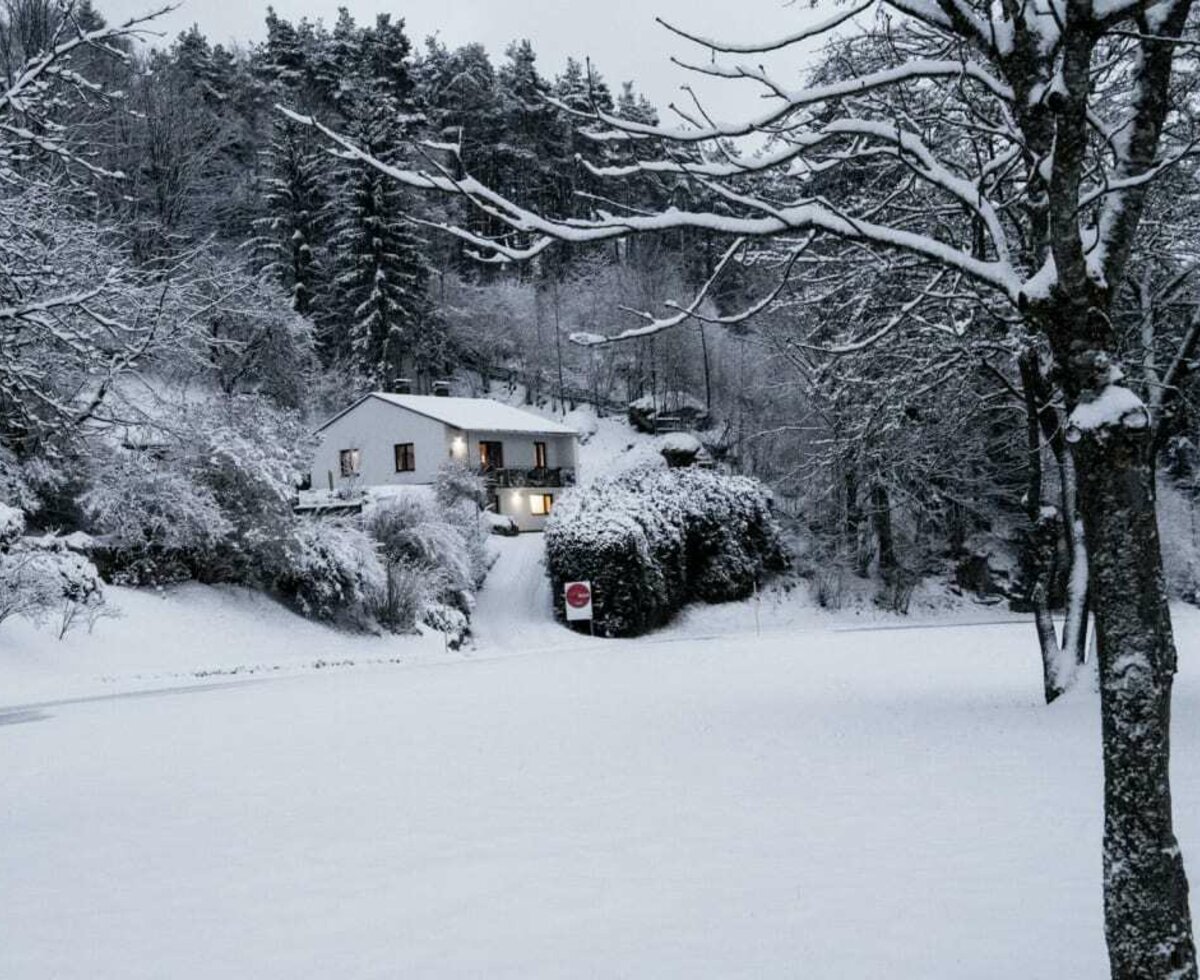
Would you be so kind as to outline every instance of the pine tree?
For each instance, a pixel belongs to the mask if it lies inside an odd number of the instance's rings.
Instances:
[[[562,124],[559,112],[550,101],[552,86],[537,72],[535,52],[528,40],[512,43],[506,51],[508,61],[498,74],[504,140],[500,148],[498,165],[505,174],[504,185],[512,188],[514,199],[542,213],[565,214],[570,207],[573,190],[571,178],[572,160],[570,134]]]
[[[388,387],[400,376],[415,374],[419,377],[442,371],[445,360],[443,333],[428,297],[428,267],[412,225],[405,216],[401,191],[375,170],[346,160],[337,172],[338,202],[333,251],[337,267],[331,311],[324,332],[327,358],[345,363],[376,387]],[[360,147],[383,161],[401,162],[405,121],[414,117],[411,100],[412,82],[407,65],[411,49],[401,23],[381,14],[373,27],[342,34],[339,55],[350,96],[342,104],[349,117],[348,132]]]
[[[265,215],[254,222],[258,234],[253,243],[265,258],[263,270],[275,276],[291,293],[293,309],[301,315],[310,316],[316,311],[323,273],[321,257],[328,227],[327,159],[313,144],[307,131],[284,118],[274,121],[270,146],[262,153],[266,177],[262,180]]]

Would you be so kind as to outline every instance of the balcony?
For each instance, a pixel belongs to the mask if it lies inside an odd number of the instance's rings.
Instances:
[[[482,473],[489,486],[496,489],[551,487],[569,487],[575,485],[575,470],[571,468],[491,468],[483,467]]]

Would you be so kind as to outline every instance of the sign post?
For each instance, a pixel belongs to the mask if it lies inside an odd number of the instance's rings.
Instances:
[[[590,581],[576,581],[566,583],[564,587],[565,606],[566,618],[568,622],[588,620],[594,634],[593,611],[593,595]]]

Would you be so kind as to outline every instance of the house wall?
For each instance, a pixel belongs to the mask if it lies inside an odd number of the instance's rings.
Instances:
[[[541,531],[544,527],[548,516],[535,515],[531,513],[530,502],[531,495],[546,493],[553,495],[555,505],[561,500],[562,494],[566,492],[566,488],[531,488],[518,490],[510,489],[502,489],[498,491],[498,513],[511,516],[521,531]]]
[[[369,398],[332,423],[319,434],[320,442],[313,461],[312,477],[314,489],[328,489],[328,473],[333,475],[334,487],[427,484],[433,482],[439,467],[449,457],[451,444],[448,427],[442,423],[375,398]],[[361,451],[359,480],[350,480],[340,476],[339,450],[355,448]],[[411,442],[415,446],[415,471],[400,473],[395,472],[394,445]]]
[[[535,465],[534,443],[539,441],[547,444],[547,468],[576,468],[575,436],[539,435],[520,433],[501,433],[471,430],[464,433],[453,430],[455,440],[452,444],[455,456],[473,466],[477,466],[480,460],[479,445],[480,441],[499,441],[503,442],[504,464],[506,468],[530,469]],[[457,440],[461,435],[461,443]]]

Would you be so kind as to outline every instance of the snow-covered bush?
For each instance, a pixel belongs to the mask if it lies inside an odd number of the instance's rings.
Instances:
[[[477,584],[464,529],[446,520],[446,515],[417,497],[400,497],[379,506],[368,516],[367,527],[372,537],[378,542],[383,559],[388,565],[401,564],[426,568],[439,574],[451,592],[464,593],[472,591]]]
[[[478,471],[457,460],[448,460],[440,466],[435,478],[434,487],[434,495],[439,504],[448,509],[458,507],[466,503],[482,508],[487,502],[487,487],[482,474]]]
[[[53,535],[26,537],[24,515],[15,508],[0,503],[0,623],[13,616],[20,616],[40,624],[53,619],[60,638],[80,620],[99,613],[104,605],[102,582],[95,567],[86,557],[71,550],[64,539]]]
[[[466,613],[455,607],[438,602],[434,602],[425,610],[421,620],[423,624],[446,635],[451,649],[458,649],[469,632],[469,619]]]
[[[103,459],[93,474],[93,486],[80,497],[80,504],[94,531],[101,536],[100,560],[110,580],[122,584],[143,585],[162,584],[191,578],[197,565],[231,535],[233,528],[211,489],[199,483],[191,472],[145,453],[117,451]]]
[[[425,618],[430,610],[439,605],[438,596],[444,583],[437,573],[423,566],[401,561],[387,564],[385,568],[385,592],[375,612],[379,624],[396,633],[412,633]]]
[[[520,529],[515,519],[510,515],[496,513],[495,511],[484,511],[481,516],[481,526],[486,529],[487,533],[496,534],[501,536],[512,537],[519,535]]]
[[[568,580],[592,581],[596,629],[609,637],[635,635],[665,623],[688,601],[722,602],[748,597],[765,574],[786,567],[787,561],[766,489],[755,480],[693,469],[677,470],[643,469],[629,472],[566,495],[555,509],[546,527],[547,560],[558,610],[563,613],[562,588]]]
[[[468,615],[474,603],[474,594],[487,572],[488,560],[485,537],[475,517],[475,505],[459,498],[457,503],[439,506],[417,497],[399,497],[380,505],[368,515],[367,530],[376,541],[388,572],[388,591],[378,619],[387,627],[399,631],[410,631],[420,623],[451,633],[457,643],[466,633]]]
[[[274,590],[289,604],[305,616],[356,628],[371,627],[387,595],[388,581],[374,542],[362,531],[348,524],[316,520],[299,520],[284,543],[284,561],[275,578]]]
[[[298,417],[276,410],[253,395],[179,407],[138,433],[137,443],[110,446],[98,454],[89,477],[90,488],[78,498],[92,532],[103,539],[99,556],[107,576],[114,580],[137,584],[157,584],[189,578],[270,587],[275,571],[285,564],[284,544],[295,522],[291,499],[304,453],[305,439]]]

